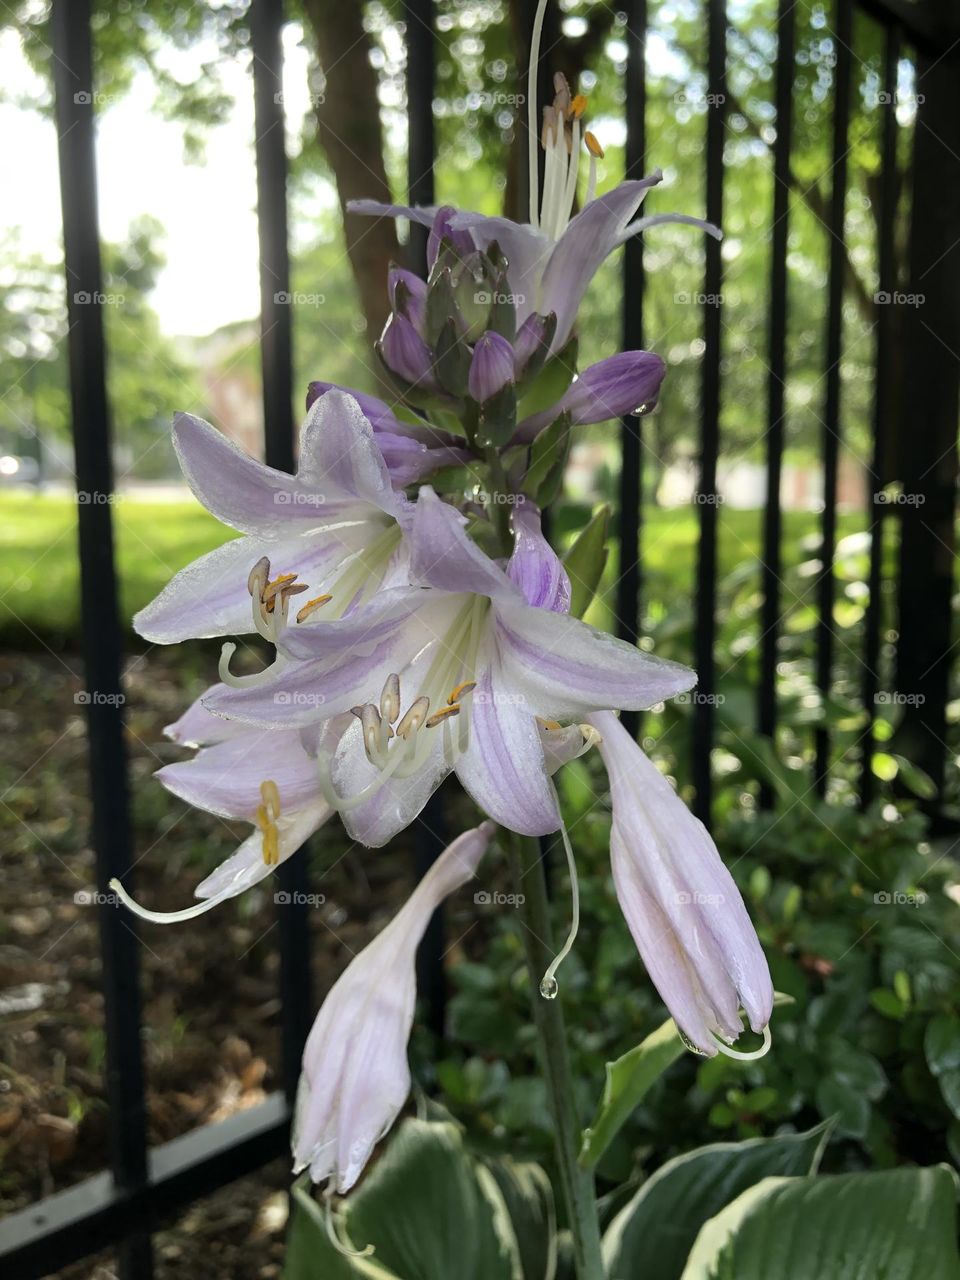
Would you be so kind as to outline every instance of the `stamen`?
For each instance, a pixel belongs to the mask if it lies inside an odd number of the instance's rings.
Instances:
[[[270,568],[270,561],[265,555],[254,564],[248,576],[248,592],[257,599],[261,598],[264,586],[269,578]]]
[[[433,728],[449,718],[460,714],[461,708],[458,702],[442,708],[428,718],[426,722],[426,728]]]
[[[368,760],[377,767],[382,767],[381,731],[382,721],[377,707],[368,703],[363,706],[360,718],[362,728],[365,750]]]
[[[260,783],[260,793],[267,813],[270,819],[275,820],[280,816],[281,806],[279,789],[275,781],[268,779]]]
[[[375,1252],[375,1247],[369,1243],[363,1250],[358,1250],[351,1245],[344,1231],[342,1238],[333,1214],[332,1199],[334,1192],[331,1186],[324,1194],[326,1210],[325,1217],[328,1239],[337,1252],[348,1258],[362,1258],[372,1256]]]
[[[312,600],[308,600],[306,604],[301,606],[297,611],[297,622],[303,622],[329,601],[334,597],[330,595],[324,596],[314,596]]]
[[[133,899],[116,878],[109,880],[108,888],[117,894],[126,907],[139,917],[150,922],[164,924],[181,922],[193,919],[207,912],[217,906],[232,894],[228,889],[217,895],[202,900],[187,908],[178,911],[164,912],[153,911],[142,906]]]
[[[594,747],[599,747],[603,740],[601,734],[597,731],[595,727],[589,724],[580,724],[579,727],[584,739],[584,745],[580,755],[585,753]]]
[[[560,829],[565,851],[571,884],[571,906],[572,910],[571,925],[565,942],[545,972],[540,984],[540,993],[544,999],[555,999],[560,989],[555,975],[560,965],[573,947],[579,928],[580,915],[578,878],[576,865],[566,826],[561,817]],[[559,799],[556,792],[556,787],[552,787],[555,799],[559,810]]]
[[[532,31],[527,91],[528,125],[529,221],[534,228],[539,227],[539,186],[537,140],[538,136],[537,121],[537,82],[541,40],[545,12],[548,0],[538,0]]]
[[[593,157],[597,159],[603,159],[605,155],[604,149],[591,131],[588,130],[584,132],[583,139],[589,153]]]
[[[455,703],[459,703],[462,697],[476,688],[476,680],[466,680],[456,686],[448,696],[447,703],[451,706]]]
[[[753,1061],[764,1057],[770,1050],[772,1043],[772,1034],[768,1025],[763,1028],[763,1043],[761,1047],[753,1051],[742,1051],[736,1050],[716,1036],[714,1038],[719,1052],[730,1058],[740,1061]]]
[[[272,599],[283,588],[296,581],[298,575],[294,572],[279,575],[273,580],[266,583],[261,593],[261,599],[265,604]]]
[[[561,724],[555,720],[547,720],[540,717],[536,718],[543,728],[552,731],[558,731],[562,729]]]
[[[400,682],[398,674],[392,673],[387,678],[380,696],[380,712],[383,718],[391,724],[395,724],[400,712]]]
[[[411,705],[396,727],[396,733],[398,737],[405,739],[417,731],[424,722],[429,712],[430,702],[429,698],[425,696],[420,696]]]
[[[572,100],[567,113],[568,118],[574,118],[579,119],[583,114],[586,108],[588,101],[585,95],[578,93]]]

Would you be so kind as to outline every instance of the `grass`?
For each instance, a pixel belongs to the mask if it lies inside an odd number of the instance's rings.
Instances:
[[[7,646],[74,642],[79,630],[79,572],[77,552],[77,505],[70,498],[13,492],[0,496],[0,638]],[[231,534],[193,500],[159,502],[120,497],[112,506],[119,574],[121,619],[128,629],[134,613],[153,598],[175,572],[201,554],[226,541]],[[642,538],[646,599],[669,611],[690,598],[694,589],[699,523],[694,507],[646,510]],[[722,508],[718,514],[718,570],[721,577],[759,554],[761,512]],[[787,511],[784,520],[783,556],[788,566],[810,553],[801,549],[804,538],[816,533],[817,516]],[[614,550],[605,577],[605,594],[610,595],[616,576],[617,557]],[[862,526],[858,517],[841,518],[841,534]],[[604,622],[603,609],[596,609],[593,620]]]

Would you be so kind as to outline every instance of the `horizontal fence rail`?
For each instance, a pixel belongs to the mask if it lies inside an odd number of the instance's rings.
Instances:
[[[942,789],[946,731],[942,714],[949,671],[954,507],[944,477],[956,473],[957,356],[960,346],[959,286],[948,243],[960,222],[958,170],[945,174],[938,144],[960,151],[957,58],[951,55],[948,4],[878,0],[836,0],[827,20],[835,54],[826,235],[829,270],[825,296],[822,461],[824,487],[814,660],[820,695],[830,697],[836,639],[834,623],[837,476],[844,431],[844,225],[848,191],[855,24],[878,22],[883,33],[883,91],[895,99],[902,59],[911,59],[926,100],[916,109],[909,286],[932,297],[933,311],[908,317],[907,344],[916,384],[897,385],[891,357],[895,337],[893,309],[877,306],[868,518],[870,532],[869,601],[864,627],[861,694],[868,721],[859,749],[861,803],[873,798],[871,747],[887,608],[882,596],[884,527],[902,527],[904,563],[937,557],[937,600],[920,600],[917,574],[899,574],[899,677],[929,691],[930,704],[909,709],[902,732]],[[139,944],[131,922],[107,905],[99,913],[107,1047],[106,1089],[111,1135],[110,1170],[9,1217],[0,1227],[1,1274],[31,1280],[105,1248],[116,1247],[122,1280],[150,1280],[152,1235],[166,1216],[284,1153],[302,1048],[314,1011],[307,916],[308,858],[299,856],[279,869],[280,885],[288,894],[280,929],[281,1089],[252,1110],[150,1150],[140,1036]],[[69,319],[70,388],[78,489],[110,494],[113,484],[101,309],[71,304],[74,293],[100,291],[94,111],[74,96],[94,93],[90,0],[53,0],[52,26]],[[783,615],[781,487],[789,381],[789,271],[798,12],[793,0],[777,0],[768,315],[764,369],[766,502],[762,516],[756,710],[758,729],[775,745],[778,725],[777,666]],[[261,353],[266,461],[284,471],[295,466],[292,307],[283,304],[290,280],[282,78],[283,0],[252,0],[249,17],[254,73],[261,299]],[[699,539],[694,573],[695,662],[701,678],[691,715],[691,762],[698,815],[709,823],[712,806],[711,756],[717,734],[718,465],[723,455],[724,364],[723,251],[708,237],[704,256],[698,496]],[[119,693],[122,653],[109,502],[78,504],[84,661],[88,688]],[[103,892],[114,875],[129,884],[133,864],[120,698],[89,700],[90,781],[98,884]],[[436,32],[433,0],[404,0],[407,46],[408,198],[423,205],[434,201]],[[630,416],[620,423],[619,558],[615,591],[616,631],[634,643],[642,634],[645,419]],[[705,78],[712,104],[705,121],[704,162],[706,217],[723,224],[731,15],[725,0],[702,0]],[[646,168],[648,0],[626,0],[625,161],[628,178]],[[882,118],[877,275],[880,291],[897,290],[898,150],[901,133],[893,110]],[[918,509],[892,512],[877,501],[898,414],[933,424],[917,434],[904,479],[930,498],[933,528]],[[623,252],[622,338],[626,349],[644,345],[644,248],[637,238]],[[443,921],[437,914],[418,956],[420,982],[434,1028],[443,1031]],[[446,842],[441,800],[427,807],[416,831],[417,871],[422,874]],[[823,726],[815,729],[812,785],[824,792],[830,776],[831,742]],[[554,14],[539,76],[542,92],[550,92],[550,49],[560,31]],[[425,269],[425,235],[413,227],[408,248],[413,270]],[[624,719],[638,733],[638,716]]]

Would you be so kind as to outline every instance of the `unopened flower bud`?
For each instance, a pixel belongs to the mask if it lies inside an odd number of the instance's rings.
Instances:
[[[432,389],[434,385],[431,353],[429,348],[406,316],[394,311],[389,318],[382,334],[379,347],[382,358],[389,369],[406,382],[424,389]]]
[[[512,346],[504,337],[492,331],[488,331],[479,338],[474,348],[469,374],[468,385],[470,396],[479,403],[487,402],[514,380],[514,355]]]

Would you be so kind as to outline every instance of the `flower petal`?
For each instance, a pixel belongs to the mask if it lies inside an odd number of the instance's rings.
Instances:
[[[658,658],[570,616],[506,601],[496,602],[498,640],[504,664],[504,675],[514,689],[526,695],[531,711],[548,718],[581,717],[590,711],[604,708],[646,709],[695,685],[696,673],[684,666]]]
[[[347,213],[360,216],[383,217],[401,217],[428,227],[432,225],[438,211],[437,206],[427,206],[419,207],[389,204],[370,199],[356,199],[347,202]]]
[[[542,313],[556,312],[557,330],[552,346],[555,352],[564,346],[571,332],[579,306],[588,285],[606,258],[620,242],[620,237],[649,189],[663,180],[660,170],[642,180],[628,180],[590,202],[572,219],[553,250],[543,272],[538,310]]]
[[[263,834],[256,829],[239,848],[196,887],[195,894],[198,899],[223,901],[239,895],[274,872],[278,863],[266,863],[263,853]],[[279,862],[281,863],[298,851],[310,836],[332,816],[333,810],[319,797],[278,823],[279,839]]]
[[[477,247],[485,251],[495,240],[508,261],[507,274],[509,290],[514,295],[517,323],[521,324],[532,312],[549,310],[538,305],[540,293],[540,280],[554,245],[549,237],[528,224],[517,223],[503,217],[493,217],[461,210],[451,219],[454,227],[469,230]]]
[[[573,425],[585,425],[605,421],[635,412],[640,406],[651,406],[656,403],[666,370],[663,360],[657,355],[644,351],[626,351],[604,359],[584,370],[572,383],[561,399],[551,408],[529,417],[519,424],[513,443],[528,443],[563,411],[569,414]]]
[[[571,587],[568,575],[558,557],[542,534],[540,512],[532,502],[522,501],[515,506],[513,514],[514,550],[506,569],[508,577],[518,585],[528,605],[563,613],[570,611]]]
[[[411,576],[425,585],[453,592],[470,592],[490,596],[517,596],[517,590],[496,563],[489,558],[467,534],[465,517],[453,507],[439,498],[430,486],[422,486],[419,492],[412,524],[411,541]]]
[[[547,771],[538,725],[522,697],[511,690],[497,667],[488,668],[481,673],[476,688],[470,696],[470,735],[468,748],[457,760],[456,771],[461,783],[479,807],[495,821],[521,834],[539,836],[558,829],[561,821],[555,794]]]
[[[354,396],[342,390],[330,388],[310,409],[301,431],[298,481],[320,496],[330,495],[339,507],[352,498],[359,504],[370,504],[393,516],[400,512],[403,501],[393,490],[388,469],[377,444],[373,425]]]

